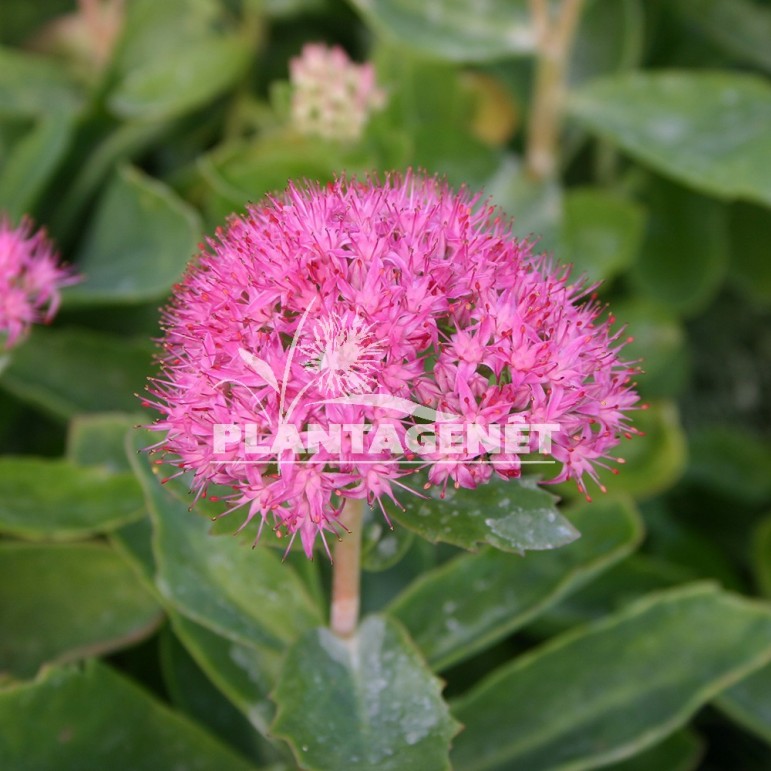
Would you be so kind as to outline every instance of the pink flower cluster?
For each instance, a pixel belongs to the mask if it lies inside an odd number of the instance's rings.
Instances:
[[[316,136],[332,140],[355,141],[360,138],[372,112],[383,107],[385,103],[385,93],[376,85],[374,69],[371,64],[358,65],[351,61],[345,52],[339,47],[330,48],[322,44],[306,44],[299,56],[290,60],[291,104],[291,120],[295,129],[303,135]]]
[[[34,234],[30,220],[23,221],[19,227],[14,229],[5,218],[0,217],[0,351],[14,347],[26,334],[33,323],[50,321],[57,311],[60,301],[59,289],[65,285],[74,283],[77,279],[69,270],[60,266],[53,248],[42,230]]]
[[[407,435],[424,421],[420,409],[411,412],[402,405],[421,405],[439,421],[451,419],[473,425],[559,424],[550,450],[560,469],[553,481],[593,479],[621,437],[630,433],[627,414],[638,399],[631,379],[638,369],[618,358],[623,342],[586,286],[568,282],[568,270],[532,253],[532,244],[515,239],[500,212],[464,190],[456,193],[436,179],[412,173],[388,176],[384,182],[339,180],[325,188],[291,186],[282,197],[268,199],[228,225],[191,266],[165,314],[161,377],[149,389],[162,416],[153,427],[168,433],[155,449],[171,455],[182,471],[193,471],[193,488],[205,496],[209,483],[233,488],[228,512],[245,506],[246,520],[271,518],[278,536],[299,534],[309,557],[317,535],[336,530],[336,520],[347,498],[363,498],[372,504],[394,496],[396,486],[410,489],[411,473],[427,472],[427,485],[475,487],[494,475],[519,477],[522,460],[537,449],[535,436],[524,450],[493,455],[483,447],[458,455],[433,447],[422,453],[401,452],[382,440],[385,434],[409,444]],[[284,442],[287,425],[295,437],[346,425],[338,451],[304,452]],[[252,426],[257,448],[235,441],[217,448],[213,438],[222,426]]]

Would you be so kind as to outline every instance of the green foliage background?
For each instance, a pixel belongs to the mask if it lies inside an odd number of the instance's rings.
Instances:
[[[517,0],[127,0],[113,46],[99,54],[83,20],[60,21],[77,10],[68,0],[2,0],[0,7],[0,206],[15,222],[26,212],[46,228],[87,280],[68,290],[54,326],[35,330],[0,375],[0,767],[13,770],[120,769],[578,769],[771,769],[771,215],[771,4],[758,0],[586,0],[570,63],[557,175],[538,181],[524,171],[536,56],[528,2]],[[646,435],[622,446],[626,465],[591,506],[565,486],[561,502],[523,482],[460,492],[444,504],[431,500],[407,508],[392,533],[373,515],[365,532],[364,620],[352,648],[324,631],[330,568],[292,554],[285,564],[268,537],[253,551],[231,536],[232,520],[210,527],[208,503],[190,514],[185,488],[160,488],[155,467],[136,451],[150,441],[132,426],[149,421],[136,396],[151,371],[159,308],[202,238],[234,211],[297,178],[327,181],[343,170],[357,174],[417,166],[487,193],[512,217],[519,236],[538,234],[541,247],[602,283],[600,293],[635,338],[629,349],[645,360],[639,388],[650,407],[636,421]],[[287,122],[287,62],[307,41],[341,43],[357,60],[372,59],[390,100],[360,141],[349,145],[296,135]]]

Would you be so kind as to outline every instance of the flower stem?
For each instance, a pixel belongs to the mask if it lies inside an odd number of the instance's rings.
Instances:
[[[97,63],[101,65],[105,64],[109,56],[118,31],[118,27],[123,5],[123,0],[78,0],[78,6],[81,17],[83,18],[91,40],[92,52]]]
[[[335,548],[333,568],[330,625],[332,632],[342,638],[350,637],[356,630],[359,615],[360,597],[360,563],[361,539],[364,501],[359,499],[349,499],[345,504],[339,521],[349,532],[338,543]]]
[[[537,58],[533,101],[529,123],[526,156],[526,167],[531,178],[538,180],[550,178],[556,173],[558,160],[558,145],[566,87],[567,67],[584,0],[562,0],[555,15],[550,14],[547,0],[530,0],[531,12],[537,43]]]

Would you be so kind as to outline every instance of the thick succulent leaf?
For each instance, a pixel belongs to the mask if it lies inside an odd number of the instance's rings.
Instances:
[[[282,19],[302,13],[308,13],[324,9],[324,0],[246,0],[247,4],[250,4],[256,7],[257,11],[271,17]]]
[[[771,744],[771,664],[758,670],[723,692],[716,699],[716,705],[737,723]]]
[[[693,430],[690,435],[690,457],[685,479],[688,483],[728,499],[733,498],[748,506],[754,507],[763,506],[771,497],[771,442],[760,436],[754,431],[739,425],[726,426],[714,425]]]
[[[393,620],[372,615],[364,621],[352,638],[343,641],[324,628],[311,631],[289,651],[274,696],[278,709],[272,732],[289,742],[300,766],[305,769],[345,769],[349,771],[414,771],[449,769],[448,753],[450,741],[458,729],[441,697],[441,684],[424,663],[402,629]]]
[[[164,684],[174,706],[208,729],[213,734],[239,750],[243,755],[256,763],[266,760],[264,750],[271,748],[244,716],[215,686],[198,665],[174,633],[167,627],[162,630],[160,637],[160,661]]]
[[[711,72],[661,72],[624,74],[595,81],[575,92],[569,100],[569,109],[574,118],[596,134],[609,140],[640,161],[703,192],[727,199],[739,198],[771,205],[771,137],[766,128],[771,120],[771,86],[761,79],[746,74]]]
[[[411,0],[350,0],[371,25],[386,38],[419,50],[424,54],[455,61],[476,62],[486,61],[531,53],[534,49],[535,37],[530,20],[529,7],[526,0],[490,0],[482,5],[471,0],[437,0],[431,3],[416,3]]]
[[[233,85],[248,65],[251,53],[247,38],[224,31],[227,21],[221,5],[211,0],[166,0],[162,4],[151,0],[136,0],[128,6],[122,37],[117,48],[115,85],[108,97],[108,104],[115,113],[125,118],[164,119],[176,117],[206,104]]]
[[[209,629],[172,611],[170,615],[173,629],[191,656],[217,687],[262,735],[269,735],[269,726],[275,714],[275,707],[269,696],[277,681],[282,659],[281,653],[265,647],[247,646],[217,634]]]
[[[238,643],[280,650],[320,621],[319,613],[297,574],[271,549],[263,546],[253,549],[230,535],[210,535],[210,522],[163,489],[146,454],[133,454],[133,464],[142,486],[153,523],[153,550],[157,567],[156,584],[165,601],[185,616]],[[146,434],[138,433],[131,439],[136,450],[149,444]]]
[[[675,732],[659,743],[625,760],[603,766],[604,771],[670,771],[695,771],[704,753],[703,743],[698,735],[686,729],[682,729]]]
[[[248,771],[255,768],[232,750],[219,743],[197,725],[157,701],[136,685],[103,664],[92,661],[82,667],[57,668],[46,671],[37,681],[0,690],[0,721],[3,725],[4,740],[0,744],[0,766],[9,769],[56,769],[60,771],[135,771],[139,769],[187,769],[191,771]]]
[[[669,397],[681,392],[687,380],[689,362],[685,331],[682,324],[672,311],[652,300],[644,298],[635,298],[626,302],[614,302],[612,312],[619,322],[624,325],[632,338],[624,348],[624,356],[627,360],[640,361],[643,371],[637,378],[640,391],[644,398]]]
[[[132,471],[126,452],[126,435],[136,427],[144,418],[139,414],[133,416],[122,413],[103,413],[77,416],[70,422],[67,439],[67,458],[73,463],[80,466],[102,466],[114,472]]]
[[[181,276],[196,247],[201,229],[197,213],[163,184],[128,166],[120,168],[104,195],[85,239],[78,258],[78,268],[86,279],[69,289],[65,296],[67,303],[141,302],[162,297]]]
[[[400,45],[380,44],[374,54],[378,80],[389,95],[387,106],[372,119],[368,133],[377,144],[381,157],[380,163],[395,168],[409,166],[421,168],[445,178],[453,186],[482,187],[500,163],[499,152],[480,139],[478,121],[482,116],[483,109],[474,90],[456,66],[438,60],[412,55]],[[500,109],[501,94],[494,98],[495,109]]]
[[[362,541],[361,550],[362,568],[368,571],[377,572],[385,570],[396,564],[407,554],[414,541],[414,533],[406,528],[398,525],[390,527],[383,517],[380,511],[367,506],[364,512],[364,518],[362,524]]]
[[[672,588],[699,578],[688,569],[646,554],[636,553],[609,569],[590,583],[548,609],[528,627],[528,632],[538,637],[545,638],[598,619],[618,611],[630,603],[654,592]]]
[[[111,549],[99,544],[34,545],[7,542],[0,544],[0,617],[3,621],[0,639],[0,672],[22,677],[32,676],[43,663],[69,661],[116,650],[136,642],[153,632],[162,619],[161,610],[150,593],[138,582],[129,566]]]
[[[74,114],[64,112],[39,119],[34,128],[15,144],[9,157],[0,166],[0,207],[14,222],[32,210],[70,145],[75,124]]]
[[[29,54],[16,49],[0,47],[0,116],[12,115],[35,116],[54,113],[59,114],[68,113],[72,115],[78,108],[82,98],[68,71],[50,59]]]
[[[529,622],[543,611],[631,552],[642,538],[642,523],[634,508],[624,501],[604,500],[594,504],[585,504],[565,514],[582,535],[580,539],[560,549],[520,557],[489,549],[476,554],[463,555],[423,575],[394,600],[387,610],[403,623],[422,652],[435,669],[441,669],[486,647]]]
[[[587,769],[636,754],[683,725],[706,701],[771,659],[771,608],[726,593],[711,585],[698,584],[647,597],[617,614],[592,625],[564,635],[527,654],[487,678],[454,706],[453,713],[466,726],[453,747],[454,766],[470,771],[519,767],[534,771],[556,768]]]
[[[640,0],[588,0],[582,13],[569,64],[569,82],[572,87],[605,74],[638,66],[644,49],[645,20]]]
[[[733,720],[762,739],[771,744],[771,665],[766,665],[721,693],[714,703]]]
[[[551,252],[558,248],[559,244],[563,207],[563,189],[553,180],[537,181],[530,178],[519,159],[510,156],[501,163],[498,172],[486,183],[485,188],[494,203],[502,208],[513,220],[513,233],[520,238],[525,238],[535,241],[539,252]]]
[[[208,221],[219,223],[233,212],[243,212],[247,204],[257,202],[267,194],[284,190],[290,180],[301,178],[312,179],[321,183],[331,181],[342,167],[353,173],[358,168],[364,170],[372,164],[367,161],[358,163],[355,157],[347,155],[339,145],[314,138],[284,135],[275,135],[250,142],[226,145],[199,159],[198,168],[206,187],[206,208]]]
[[[403,509],[389,511],[395,520],[432,542],[444,542],[472,550],[482,543],[504,551],[521,553],[525,551],[553,549],[573,541],[581,535],[556,509],[554,496],[530,481],[493,479],[475,489],[447,487],[443,499],[441,490],[435,486],[429,490],[423,499],[410,494],[402,497]]]
[[[751,0],[676,0],[675,7],[686,18],[690,25],[694,25],[713,41],[727,52],[741,61],[756,65],[771,73],[771,48],[768,43],[771,38],[771,10]]]
[[[754,533],[752,555],[756,584],[765,597],[771,598],[771,515],[760,522]]]
[[[108,536],[110,542],[135,571],[138,576],[152,592],[159,594],[154,581],[156,573],[155,558],[152,549],[152,538],[153,532],[152,523],[148,515],[141,519],[111,531]]]
[[[115,473],[103,467],[80,467],[66,460],[29,457],[7,457],[0,458],[0,532],[31,539],[77,538],[112,529],[142,517],[144,510],[144,498],[133,474],[129,472]]]
[[[185,49],[154,57],[142,66],[127,72],[109,99],[109,104],[114,112],[124,118],[165,119],[178,116],[205,104],[233,85],[246,69],[250,59],[250,49],[246,40],[233,36],[203,40]]]
[[[730,249],[729,277],[748,295],[757,303],[766,306],[771,305],[771,264],[766,246],[771,238],[771,213],[768,208],[742,203],[738,203],[731,206],[728,213]]]
[[[641,294],[682,314],[694,314],[704,309],[714,297],[722,282],[727,264],[728,250],[726,210],[721,204],[660,178],[652,179],[646,190],[646,199],[649,213],[648,226],[639,259],[633,268],[631,277]]]
[[[682,515],[681,505],[676,497],[672,502],[660,496],[645,504],[642,512],[646,523],[649,550],[654,559],[663,560],[697,577],[716,581],[728,590],[743,590],[747,584],[740,576],[736,565],[731,558],[730,549],[718,539],[712,539],[693,521],[689,522]]]
[[[414,532],[398,525],[390,529],[382,518],[377,519],[379,512],[363,525],[362,562],[363,569],[374,572],[383,571],[397,564],[406,554],[412,546],[414,539]],[[372,509],[368,509],[369,513],[374,513]]]
[[[565,196],[559,257],[562,262],[573,263],[573,277],[585,276],[592,282],[610,279],[630,266],[636,257],[642,240],[644,224],[644,212],[639,205],[598,188],[585,187],[572,190]]]
[[[11,362],[0,378],[0,385],[19,399],[40,407],[58,417],[69,418],[81,412],[136,411],[139,400],[133,395],[144,387],[148,373],[152,371],[153,346],[149,341],[122,338],[89,330],[72,328],[60,329],[36,328],[23,345],[15,349]]]

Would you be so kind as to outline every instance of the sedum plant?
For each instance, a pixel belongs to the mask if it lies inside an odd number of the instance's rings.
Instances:
[[[353,769],[762,769],[771,765],[771,466],[768,347],[769,113],[768,7],[760,0],[435,0],[81,0],[4,0],[0,15],[0,535],[0,767],[12,769]],[[74,268],[61,268],[51,243]]]

